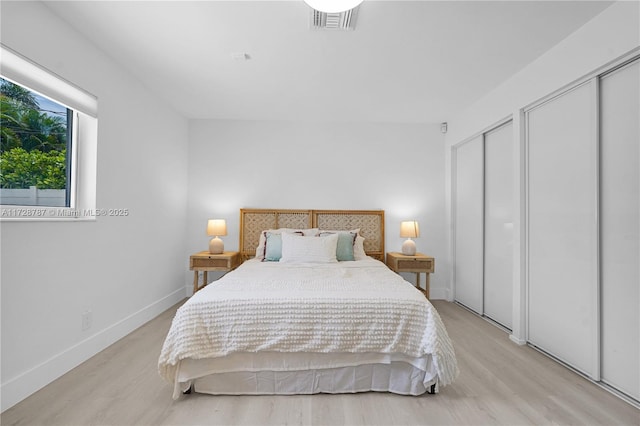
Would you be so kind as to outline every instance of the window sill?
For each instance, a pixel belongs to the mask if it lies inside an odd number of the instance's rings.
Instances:
[[[2,206],[0,210],[0,221],[4,222],[17,221],[95,221],[98,216],[101,215],[101,211],[94,209],[74,209],[65,207],[23,206]]]

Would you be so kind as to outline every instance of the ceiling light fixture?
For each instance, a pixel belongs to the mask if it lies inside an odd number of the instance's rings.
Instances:
[[[358,8],[356,8],[339,13],[326,13],[310,8],[310,28],[318,30],[354,30],[357,17]]]
[[[307,5],[316,10],[327,13],[340,13],[345,11],[350,10],[358,6],[364,0],[303,0]]]

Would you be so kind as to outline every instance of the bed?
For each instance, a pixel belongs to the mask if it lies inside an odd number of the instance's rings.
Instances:
[[[191,391],[213,394],[290,394],[345,393],[376,391],[410,395],[433,393],[454,380],[458,371],[453,347],[438,313],[420,291],[384,265],[384,211],[240,209],[240,252],[244,261],[241,266],[196,293],[177,311],[162,348],[158,363],[159,374],[173,386],[173,399]]]

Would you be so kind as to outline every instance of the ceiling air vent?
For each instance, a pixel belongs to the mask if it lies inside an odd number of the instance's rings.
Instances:
[[[357,14],[357,7],[353,9],[338,13],[327,13],[311,9],[311,29],[324,29],[347,30],[354,30]]]

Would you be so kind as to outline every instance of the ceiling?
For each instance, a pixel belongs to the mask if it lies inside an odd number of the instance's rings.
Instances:
[[[442,122],[480,98],[608,7],[612,2],[586,1],[385,1],[367,0],[359,7],[355,31],[314,30],[309,27],[310,8],[301,0],[279,1],[78,1],[45,2],[51,9],[186,117],[196,119],[224,119],[422,123]],[[247,53],[251,59],[237,60],[232,57],[238,53]]]

